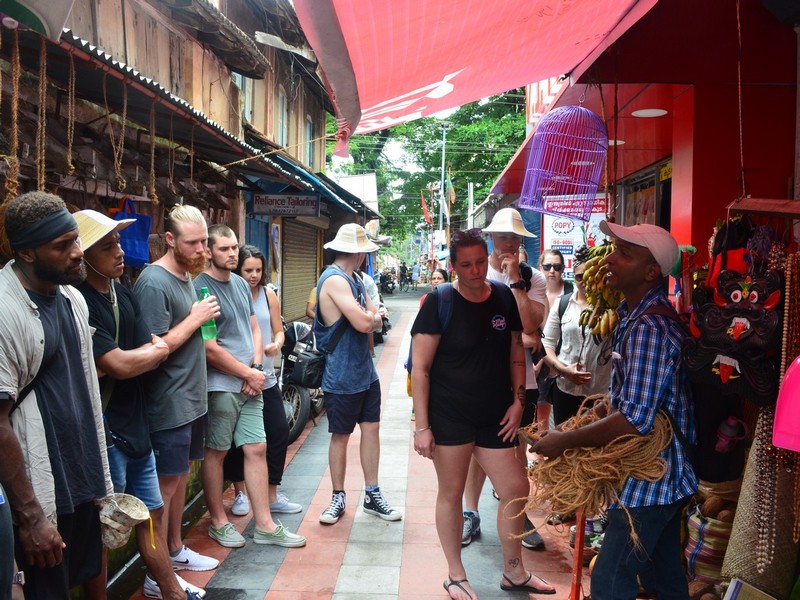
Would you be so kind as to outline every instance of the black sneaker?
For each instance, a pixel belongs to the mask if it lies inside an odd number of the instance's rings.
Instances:
[[[363,510],[368,513],[375,515],[387,521],[397,521],[402,519],[400,512],[390,506],[383,496],[379,489],[372,491],[365,491]]]
[[[525,534],[521,541],[522,546],[528,549],[535,550],[545,550],[545,544],[543,539],[531,522],[526,517],[524,525],[524,532]]]
[[[461,545],[464,546],[469,545],[473,540],[475,538],[480,536],[481,532],[480,524],[481,520],[479,515],[471,511],[463,511],[463,517],[464,521],[463,524]]]
[[[345,512],[346,502],[346,498],[345,493],[341,492],[342,493],[334,493],[330,505],[324,510],[319,519],[322,524],[333,524],[337,523],[341,516]]]

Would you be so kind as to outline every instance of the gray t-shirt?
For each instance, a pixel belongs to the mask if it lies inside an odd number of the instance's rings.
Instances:
[[[143,375],[150,427],[151,432],[172,429],[189,423],[207,413],[206,362],[204,345],[199,328],[156,369]],[[188,316],[196,299],[194,288],[190,279],[184,280],[174,275],[159,265],[151,265],[144,269],[134,285],[133,291],[140,305],[142,317],[151,333],[163,336]]]
[[[255,314],[249,287],[246,281],[238,275],[232,273],[228,282],[219,281],[205,273],[201,273],[194,281],[194,286],[198,295],[201,287],[207,287],[210,293],[216,297],[220,307],[220,316],[216,318],[218,344],[240,362],[249,366],[253,362],[254,352],[254,343],[250,321],[250,316]],[[209,364],[207,367],[209,392],[220,391],[238,393],[242,391],[243,379],[222,372]]]

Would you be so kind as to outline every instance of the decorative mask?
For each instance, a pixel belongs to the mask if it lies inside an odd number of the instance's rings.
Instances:
[[[683,354],[692,381],[714,385],[727,394],[739,394],[759,405],[769,405],[776,401],[779,381],[777,363],[780,353],[781,311],[775,310],[781,299],[782,280],[779,273],[770,270],[761,278],[732,271],[721,271],[715,288],[700,288],[694,292],[694,310],[690,324],[693,337],[684,341]]]

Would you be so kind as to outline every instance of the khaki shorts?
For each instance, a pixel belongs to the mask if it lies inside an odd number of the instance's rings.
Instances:
[[[220,451],[228,451],[233,443],[238,447],[246,444],[261,443],[266,441],[263,418],[263,398],[261,394],[251,397],[243,393],[221,392],[210,392],[208,396],[208,431],[205,444],[207,448]]]

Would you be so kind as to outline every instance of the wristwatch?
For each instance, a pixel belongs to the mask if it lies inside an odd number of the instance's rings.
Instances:
[[[265,370],[264,369],[263,366],[264,365],[259,363],[255,363],[251,365],[251,368],[261,371]]]
[[[520,280],[513,283],[509,284],[510,289],[519,289],[524,290],[526,286],[524,280]]]
[[[14,584],[24,586],[25,584],[25,575],[24,571],[17,571],[12,577],[11,583]]]

